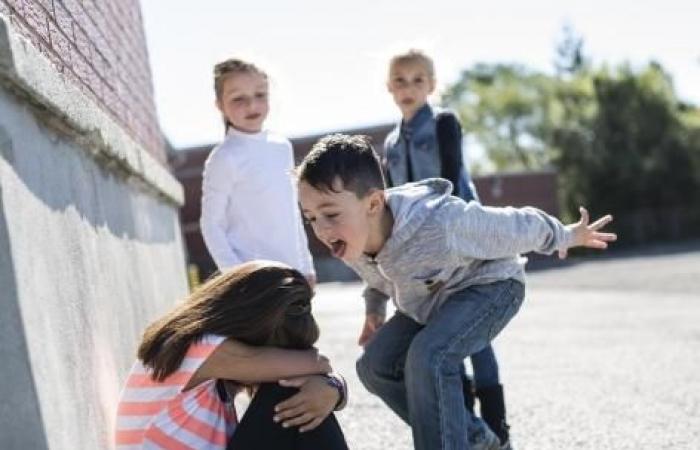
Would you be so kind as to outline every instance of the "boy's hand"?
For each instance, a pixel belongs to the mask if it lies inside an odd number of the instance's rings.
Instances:
[[[361,333],[358,340],[358,344],[364,347],[372,338],[376,332],[383,324],[386,318],[382,315],[374,313],[368,313],[366,317]]]
[[[313,375],[278,381],[280,385],[288,387],[296,387],[300,389],[298,393],[275,406],[275,414],[273,420],[277,422],[282,422],[282,427],[300,426],[299,431],[304,432],[316,428],[332,412],[340,397],[338,390],[328,384],[325,378],[320,375]]]
[[[584,208],[580,206],[581,219],[577,223],[566,226],[573,232],[574,239],[572,247],[581,246],[590,248],[603,249],[607,249],[607,243],[617,240],[617,235],[613,233],[603,233],[598,231],[613,220],[612,215],[607,215],[590,224],[588,211]],[[561,260],[567,257],[567,249],[560,249],[558,253]]]

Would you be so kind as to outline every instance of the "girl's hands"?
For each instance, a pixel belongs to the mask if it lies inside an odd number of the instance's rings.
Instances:
[[[384,324],[385,318],[384,316],[379,314],[373,313],[368,313],[366,317],[361,333],[358,339],[358,344],[363,347],[369,342],[380,327]]]
[[[276,405],[273,420],[277,422],[282,422],[283,427],[299,426],[299,432],[309,431],[320,425],[327,416],[332,412],[340,398],[340,394],[336,388],[329,385],[325,377],[321,375],[313,375],[278,381],[282,386],[299,388],[299,392],[286,400]]]
[[[617,240],[617,235],[613,233],[609,233],[597,232],[602,228],[613,220],[612,215],[607,215],[589,224],[589,213],[585,208],[581,207],[579,209],[581,216],[579,222],[567,226],[573,233],[574,238],[572,247],[578,246],[582,246],[590,248],[603,249],[607,249],[607,243]],[[567,254],[567,249],[560,249],[558,252],[560,260],[566,258]]]

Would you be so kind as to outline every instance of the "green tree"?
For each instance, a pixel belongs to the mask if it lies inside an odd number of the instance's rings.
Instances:
[[[466,131],[473,134],[485,148],[488,156],[498,170],[530,170],[539,169],[547,165],[550,158],[548,145],[545,139],[547,117],[552,106],[552,86],[547,76],[517,65],[495,64],[477,64],[473,68],[463,71],[460,80],[447,90],[443,98],[443,102],[457,111]]]
[[[670,77],[657,62],[637,69],[626,64],[593,69],[581,54],[582,40],[571,38],[566,52],[561,51],[562,59],[581,63],[577,66],[569,64],[555,75],[549,75],[515,64],[478,64],[463,72],[461,77],[444,95],[443,102],[458,112],[465,128],[480,142],[497,170],[528,170],[555,167],[559,174],[562,205],[569,218],[576,218],[578,205],[590,205],[594,214],[611,212],[617,216],[616,225],[624,241],[642,241],[700,232],[700,113],[695,105],[678,100]]]

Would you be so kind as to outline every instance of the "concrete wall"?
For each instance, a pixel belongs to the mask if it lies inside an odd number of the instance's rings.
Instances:
[[[187,293],[184,255],[177,210],[182,201],[182,188],[161,163],[117,120],[53,65],[31,42],[20,37],[0,13],[0,400],[0,449],[96,449],[109,448],[119,392],[145,325]]]

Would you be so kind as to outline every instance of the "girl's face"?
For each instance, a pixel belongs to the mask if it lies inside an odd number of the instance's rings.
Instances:
[[[410,120],[420,107],[427,103],[428,98],[435,88],[435,84],[433,79],[424,65],[419,62],[406,62],[394,64],[390,69],[389,78],[387,84],[388,90],[392,95],[395,102],[401,111],[404,119]]]
[[[260,132],[269,111],[268,90],[268,82],[266,77],[259,73],[249,72],[231,74],[223,82],[221,95],[217,102],[217,107],[234,128],[244,132],[255,133]]]

